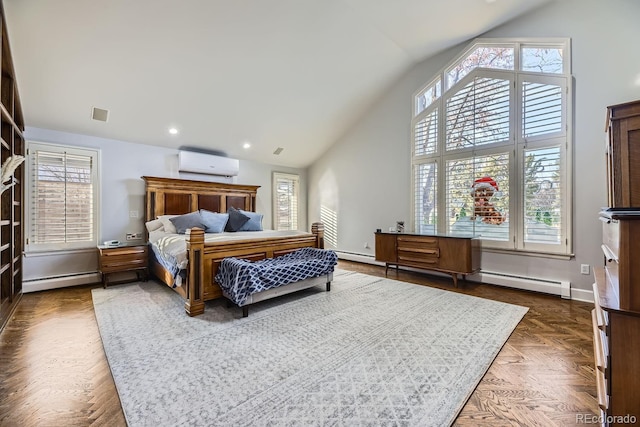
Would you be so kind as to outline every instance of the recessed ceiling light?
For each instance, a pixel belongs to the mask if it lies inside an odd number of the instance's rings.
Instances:
[[[251,146],[252,145],[248,142],[246,142],[243,144],[243,148],[245,149],[249,149]]]
[[[178,134],[178,129],[174,127],[170,128],[168,129],[170,130],[168,130],[170,134],[174,135]]]

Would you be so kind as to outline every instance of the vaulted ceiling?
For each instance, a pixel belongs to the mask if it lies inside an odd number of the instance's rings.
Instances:
[[[167,147],[191,146],[223,152],[232,157],[295,167],[307,167],[341,136],[392,83],[415,64],[436,53],[469,39],[552,0],[112,0],[100,2],[81,0],[3,0],[25,122],[28,126]],[[92,120],[93,107],[109,110],[107,122]],[[175,136],[168,133],[171,126],[179,130]],[[279,156],[272,153],[279,147],[284,148]],[[252,148],[242,148],[248,141]]]

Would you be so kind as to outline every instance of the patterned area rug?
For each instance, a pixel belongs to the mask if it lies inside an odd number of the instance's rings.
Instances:
[[[336,270],[330,293],[322,286],[260,303],[250,308],[249,318],[242,318],[240,309],[226,306],[224,301],[207,302],[204,315],[191,318],[184,313],[182,298],[168,288],[153,281],[93,290],[93,301],[103,344],[129,426],[421,426],[445,426],[451,424],[513,330],[526,312],[527,308],[359,273]]]

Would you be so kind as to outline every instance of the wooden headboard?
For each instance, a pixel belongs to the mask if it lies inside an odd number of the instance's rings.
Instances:
[[[214,212],[226,213],[229,207],[251,211],[255,211],[257,189],[261,186],[231,184],[201,181],[143,176],[146,184],[145,199],[145,221],[149,221],[157,218],[161,215],[178,215],[196,211],[200,209],[204,209]]]

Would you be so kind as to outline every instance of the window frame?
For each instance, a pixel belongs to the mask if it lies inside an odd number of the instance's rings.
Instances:
[[[272,216],[273,230],[298,230],[300,226],[300,176],[296,174],[280,172],[272,172]],[[295,228],[283,229],[285,228],[279,228],[278,221],[279,216],[278,212],[279,204],[277,186],[278,180],[287,180],[293,182],[295,195],[293,196],[296,200],[295,203],[296,207],[295,218],[290,215],[291,221],[295,223]]]
[[[26,199],[25,232],[25,253],[52,252],[57,252],[79,250],[84,250],[88,248],[95,248],[98,244],[100,233],[100,187],[101,177],[100,173],[101,155],[100,149],[75,146],[35,141],[27,141],[26,146],[27,151],[26,172],[26,188],[30,194]],[[39,150],[62,154],[66,153],[91,157],[92,168],[91,177],[93,188],[93,208],[92,239],[78,242],[56,243],[32,243],[32,233],[34,213],[33,195],[35,191],[36,182],[33,178],[34,174],[32,160],[34,150]]]
[[[435,232],[443,234],[448,234],[448,223],[446,197],[446,165],[450,159],[483,156],[488,153],[507,149],[511,151],[509,163],[509,233],[510,239],[506,242],[483,239],[483,249],[511,252],[522,252],[547,256],[572,256],[572,206],[573,154],[572,150],[573,132],[571,118],[573,114],[573,93],[570,58],[571,54],[570,38],[549,38],[527,39],[477,39],[472,42],[440,70],[438,74],[429,78],[427,83],[414,93],[412,98],[411,143],[411,225],[419,232],[417,199],[421,190],[417,186],[416,175],[421,163],[436,163],[436,202],[437,218],[435,222]],[[453,150],[446,150],[446,101],[477,75],[486,76],[500,74],[510,76],[512,94],[510,104],[510,136],[508,141]],[[560,147],[560,178],[561,204],[559,244],[525,242],[524,182],[525,176],[524,162],[526,151],[549,146]],[[525,138],[522,134],[523,130],[522,93],[523,82],[562,82],[561,86],[565,92],[562,96],[562,123],[565,127],[555,135],[548,134]],[[479,47],[504,47],[508,45],[514,46],[514,70],[474,68],[450,88],[445,89],[449,71]],[[546,73],[521,70],[523,48],[562,48],[563,67],[561,73]],[[438,117],[438,126],[435,153],[416,155],[416,126],[436,109]],[[418,97],[439,81],[442,86],[440,96],[418,112]]]

